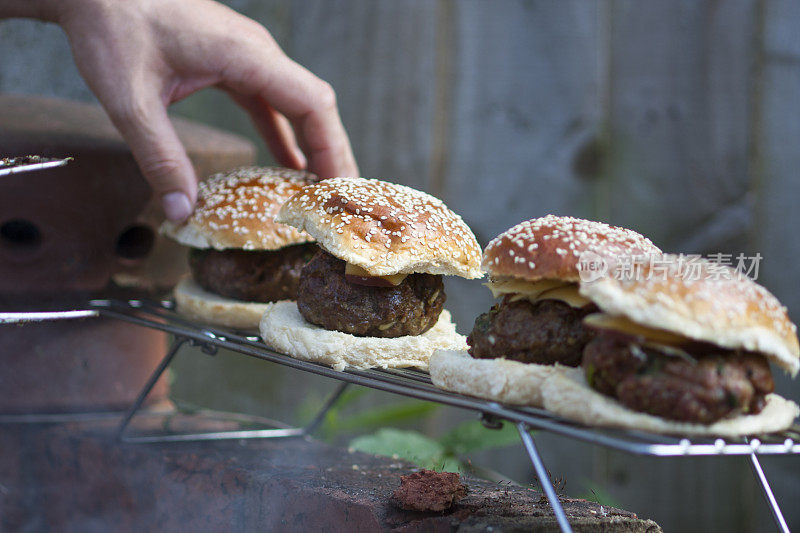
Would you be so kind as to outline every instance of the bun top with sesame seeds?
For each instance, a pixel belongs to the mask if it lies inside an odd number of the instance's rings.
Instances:
[[[582,253],[591,252],[610,260],[622,255],[632,256],[661,253],[659,249],[647,238],[634,231],[598,222],[571,217],[549,215],[521,222],[493,239],[484,250],[482,268],[494,279],[519,279],[533,282],[545,279],[554,279],[570,282],[579,282],[579,260]]]
[[[419,273],[456,275],[470,279],[482,277],[480,266],[481,251],[473,233],[460,217],[447,208],[441,200],[420,191],[404,186],[374,179],[340,177],[325,180],[306,187],[286,202],[275,220],[306,231],[329,253],[353,265],[363,268],[372,276]]]
[[[244,167],[213,175],[199,184],[198,199],[194,212],[185,222],[177,224],[168,221],[162,224],[161,232],[173,238],[182,244],[196,248],[260,250],[275,250],[291,245],[313,241],[309,235],[292,227],[274,222],[274,217],[284,202],[305,186],[317,181],[317,176],[307,172],[276,167]]]
[[[725,348],[761,353],[793,375],[800,369],[800,349],[795,325],[790,320],[786,308],[764,287],[732,268],[694,256],[664,254],[636,263],[636,268],[621,270],[592,281],[581,281],[579,293],[593,300],[604,313],[613,316],[623,317],[637,324],[682,335],[691,339],[712,343]]]

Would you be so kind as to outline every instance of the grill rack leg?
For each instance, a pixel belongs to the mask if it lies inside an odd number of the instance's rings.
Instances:
[[[324,420],[326,415],[339,399],[349,384],[343,381],[328,399],[309,424],[304,427],[284,427],[256,430],[209,432],[186,434],[153,435],[137,436],[126,436],[126,431],[135,415],[140,409],[145,400],[158,380],[162,376],[184,344],[190,341],[188,337],[177,336],[165,356],[156,368],[123,418],[118,427],[116,436],[118,440],[129,443],[195,442],[200,441],[241,439],[300,437],[306,436],[315,431]],[[198,343],[192,340],[192,344],[199,345],[205,353],[213,356],[216,352],[216,347],[210,344]]]
[[[518,431],[531,461],[540,483],[552,508],[560,529],[563,533],[572,533],[572,529],[550,479],[547,471],[535,445],[534,440],[530,433],[530,428],[527,424],[520,422],[517,426]]]
[[[130,408],[129,408],[118,427],[116,436],[118,440],[125,440],[125,432],[132,419],[140,408],[156,383],[160,378],[180,349],[189,339],[185,337],[176,337],[166,354],[149,378],[145,385]]]
[[[775,497],[757,456],[754,451],[750,455],[750,462],[754,475],[759,482],[763,494],[766,501],[769,506],[778,530],[784,533],[790,533],[790,530],[786,522],[779,505]]]

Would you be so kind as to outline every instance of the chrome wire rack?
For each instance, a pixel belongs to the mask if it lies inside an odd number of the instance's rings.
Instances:
[[[62,158],[50,158],[38,156],[22,156],[24,157],[0,158],[0,177],[13,175],[18,173],[49,169],[63,166],[72,161],[72,157]]]
[[[95,299],[69,308],[46,311],[0,312],[0,325],[5,324],[100,317],[111,318],[166,332],[175,336],[172,344],[130,408],[123,417],[118,429],[118,437],[127,442],[143,443],[306,436],[313,432],[349,385],[358,385],[477,412],[486,428],[499,428],[504,421],[515,424],[542,487],[550,503],[562,531],[572,531],[532,436],[531,430],[541,430],[637,455],[660,457],[708,456],[732,455],[747,456],[780,531],[789,532],[788,527],[758,459],[759,455],[800,454],[800,425],[780,433],[752,436],[736,440],[717,438],[682,438],[628,430],[593,428],[574,423],[537,408],[513,407],[442,390],[435,387],[426,372],[413,369],[380,369],[336,371],[327,366],[295,359],[268,349],[256,334],[197,324],[181,316],[175,311],[173,302],[138,299]],[[143,435],[129,435],[129,426],[153,387],[179,351],[186,344],[199,346],[202,352],[213,355],[220,348],[337,380],[341,383],[309,424],[301,428],[289,427],[279,422],[267,429],[197,433]]]

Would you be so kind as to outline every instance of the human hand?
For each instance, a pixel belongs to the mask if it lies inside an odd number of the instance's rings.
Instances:
[[[280,164],[295,168],[307,168],[321,177],[359,175],[347,136],[339,116],[334,92],[330,85],[287,57],[263,26],[212,0],[52,0],[52,19],[61,25],[69,38],[77,67],[129,145],[145,177],[160,197],[167,217],[177,222],[189,216],[196,198],[197,184],[192,165],[167,115],[167,106],[205,87],[216,86],[228,92],[234,100],[246,110]]]

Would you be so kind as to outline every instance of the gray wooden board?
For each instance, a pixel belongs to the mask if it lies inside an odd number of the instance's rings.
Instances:
[[[548,213],[584,214],[590,201],[586,195],[590,189],[572,170],[573,158],[580,147],[591,140],[600,127],[601,53],[598,5],[590,2],[504,2],[458,1],[454,5],[453,78],[448,90],[451,95],[450,150],[447,156],[443,195],[450,206],[463,215],[476,232],[482,244],[518,222]]]
[[[791,22],[800,19],[800,4],[789,1],[781,2],[767,2],[764,33],[765,43],[762,91],[759,97],[760,116],[758,134],[757,226],[753,235],[758,248],[765,257],[762,272],[764,284],[773,289],[794,312],[795,319],[800,317],[800,295],[797,278],[800,243],[797,232],[800,216],[797,207],[797,200],[800,196],[800,182],[797,175],[800,164],[800,150],[796,141],[800,136],[800,41],[796,27]]]
[[[0,20],[0,48],[5,56],[0,64],[0,92],[31,94],[88,101],[97,101],[80,76],[73,62],[70,48],[66,36],[58,26],[31,20]]]
[[[795,320],[800,319],[800,293],[797,275],[800,263],[800,211],[797,206],[800,190],[798,171],[800,167],[800,145],[797,141],[800,137],[800,34],[797,22],[800,18],[800,3],[790,0],[769,0],[764,2],[763,53],[762,77],[756,103],[758,107],[756,158],[756,212],[752,246],[764,256],[759,281],[775,293],[790,308],[790,313]],[[800,484],[800,458],[786,461],[769,461],[764,467],[775,485],[777,495],[781,497],[788,520],[795,529],[800,529],[800,509],[791,503],[797,499],[797,488]],[[796,401],[800,400],[797,382],[781,375],[776,377],[776,386]],[[763,519],[768,519],[768,515],[762,513]]]
[[[609,102],[608,128],[610,152],[605,177],[610,218],[613,222],[642,231],[667,250],[679,251],[684,240],[726,213],[726,207],[739,205],[748,188],[749,93],[752,56],[754,2],[745,0],[723,3],[687,1],[645,3],[625,0],[611,3]],[[747,216],[728,218],[740,226],[722,238],[712,232],[706,242],[693,242],[693,251],[716,251],[721,244],[741,243],[736,237],[747,230]]]
[[[307,0],[292,5],[292,30],[290,47],[295,59],[334,86],[342,116],[363,176],[387,179],[426,190],[430,172],[430,156],[433,109],[436,18],[436,3],[423,0],[399,2],[391,0],[361,0],[355,1]]]

